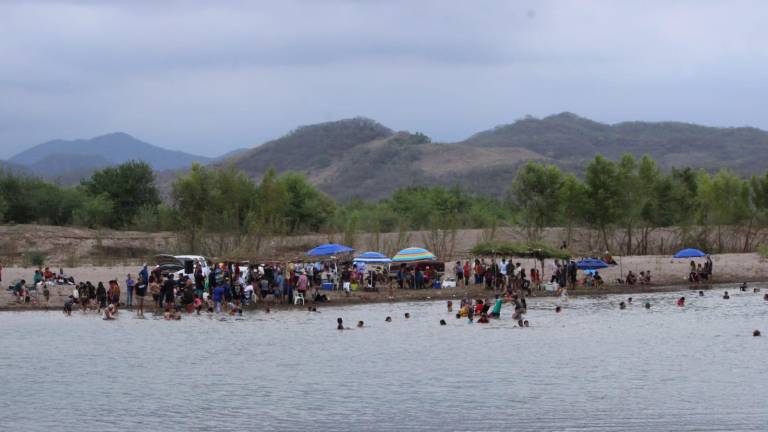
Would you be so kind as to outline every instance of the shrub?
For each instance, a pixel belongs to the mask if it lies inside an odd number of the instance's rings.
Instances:
[[[32,250],[34,251],[28,251],[25,255],[27,263],[33,267],[43,267],[47,258],[47,254],[42,251]]]

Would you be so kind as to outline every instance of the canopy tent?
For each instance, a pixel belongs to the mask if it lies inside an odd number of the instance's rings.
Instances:
[[[594,259],[590,258],[579,261],[576,265],[577,265],[577,269],[582,270],[594,270],[606,268],[609,266],[605,262],[599,259]]]
[[[354,252],[354,249],[347,246],[336,244],[323,244],[307,252],[307,256],[329,256],[334,255]]]
[[[672,257],[677,258],[688,258],[703,257],[707,255],[706,253],[698,249],[692,248],[687,248],[679,251]]]
[[[353,263],[379,264],[387,264],[393,261],[381,253],[375,252],[365,252],[358,256],[353,259]]]
[[[421,248],[414,247],[410,247],[400,251],[392,258],[392,262],[408,262],[423,261],[436,260],[437,258],[433,253],[425,249]]]

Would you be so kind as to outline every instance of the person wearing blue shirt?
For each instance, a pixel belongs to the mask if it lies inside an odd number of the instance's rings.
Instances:
[[[213,298],[215,305],[215,309],[216,313],[221,313],[221,305],[226,291],[229,290],[229,286],[225,283],[218,286],[214,289],[213,294]]]

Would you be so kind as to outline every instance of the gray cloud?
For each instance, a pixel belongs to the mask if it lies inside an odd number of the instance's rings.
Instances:
[[[767,88],[762,82],[768,54],[761,46],[768,33],[761,21],[768,7],[764,2],[487,1],[283,1],[277,2],[207,1],[13,1],[0,3],[0,159],[27,147],[47,139],[87,137],[120,129],[160,145],[213,156],[236,147],[256,145],[298,125],[365,114],[397,129],[420,130],[440,140],[459,140],[478,130],[509,122],[526,114],[543,115],[568,110],[603,121],[640,120],[681,120],[717,125],[750,125],[768,127],[763,115]]]

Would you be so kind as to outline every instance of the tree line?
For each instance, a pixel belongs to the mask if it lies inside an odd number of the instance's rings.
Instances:
[[[521,167],[502,198],[480,196],[464,192],[460,187],[418,186],[398,189],[385,199],[373,202],[357,198],[341,204],[312,186],[301,173],[268,171],[258,183],[232,167],[209,167],[196,164],[173,181],[167,199],[161,198],[151,168],[144,162],[131,162],[98,171],[75,187],[64,187],[26,176],[0,171],[0,221],[4,223],[34,223],[151,231],[168,230],[182,233],[189,249],[225,250],[257,245],[273,236],[314,233],[392,232],[414,230],[451,230],[509,225],[523,228],[530,241],[540,240],[546,227],[565,227],[568,239],[575,228],[592,228],[601,246],[626,253],[647,253],[650,234],[658,228],[675,227],[684,231],[688,242],[714,250],[724,250],[725,236],[733,236],[732,226],[740,227],[739,247],[745,251],[754,249],[758,231],[768,225],[768,174],[744,178],[726,169],[713,173],[685,168],[662,171],[651,158],[626,155],[616,162],[598,155],[588,163],[583,179],[564,172],[557,166],[533,161]],[[616,231],[623,233],[622,244],[613,244]]]

